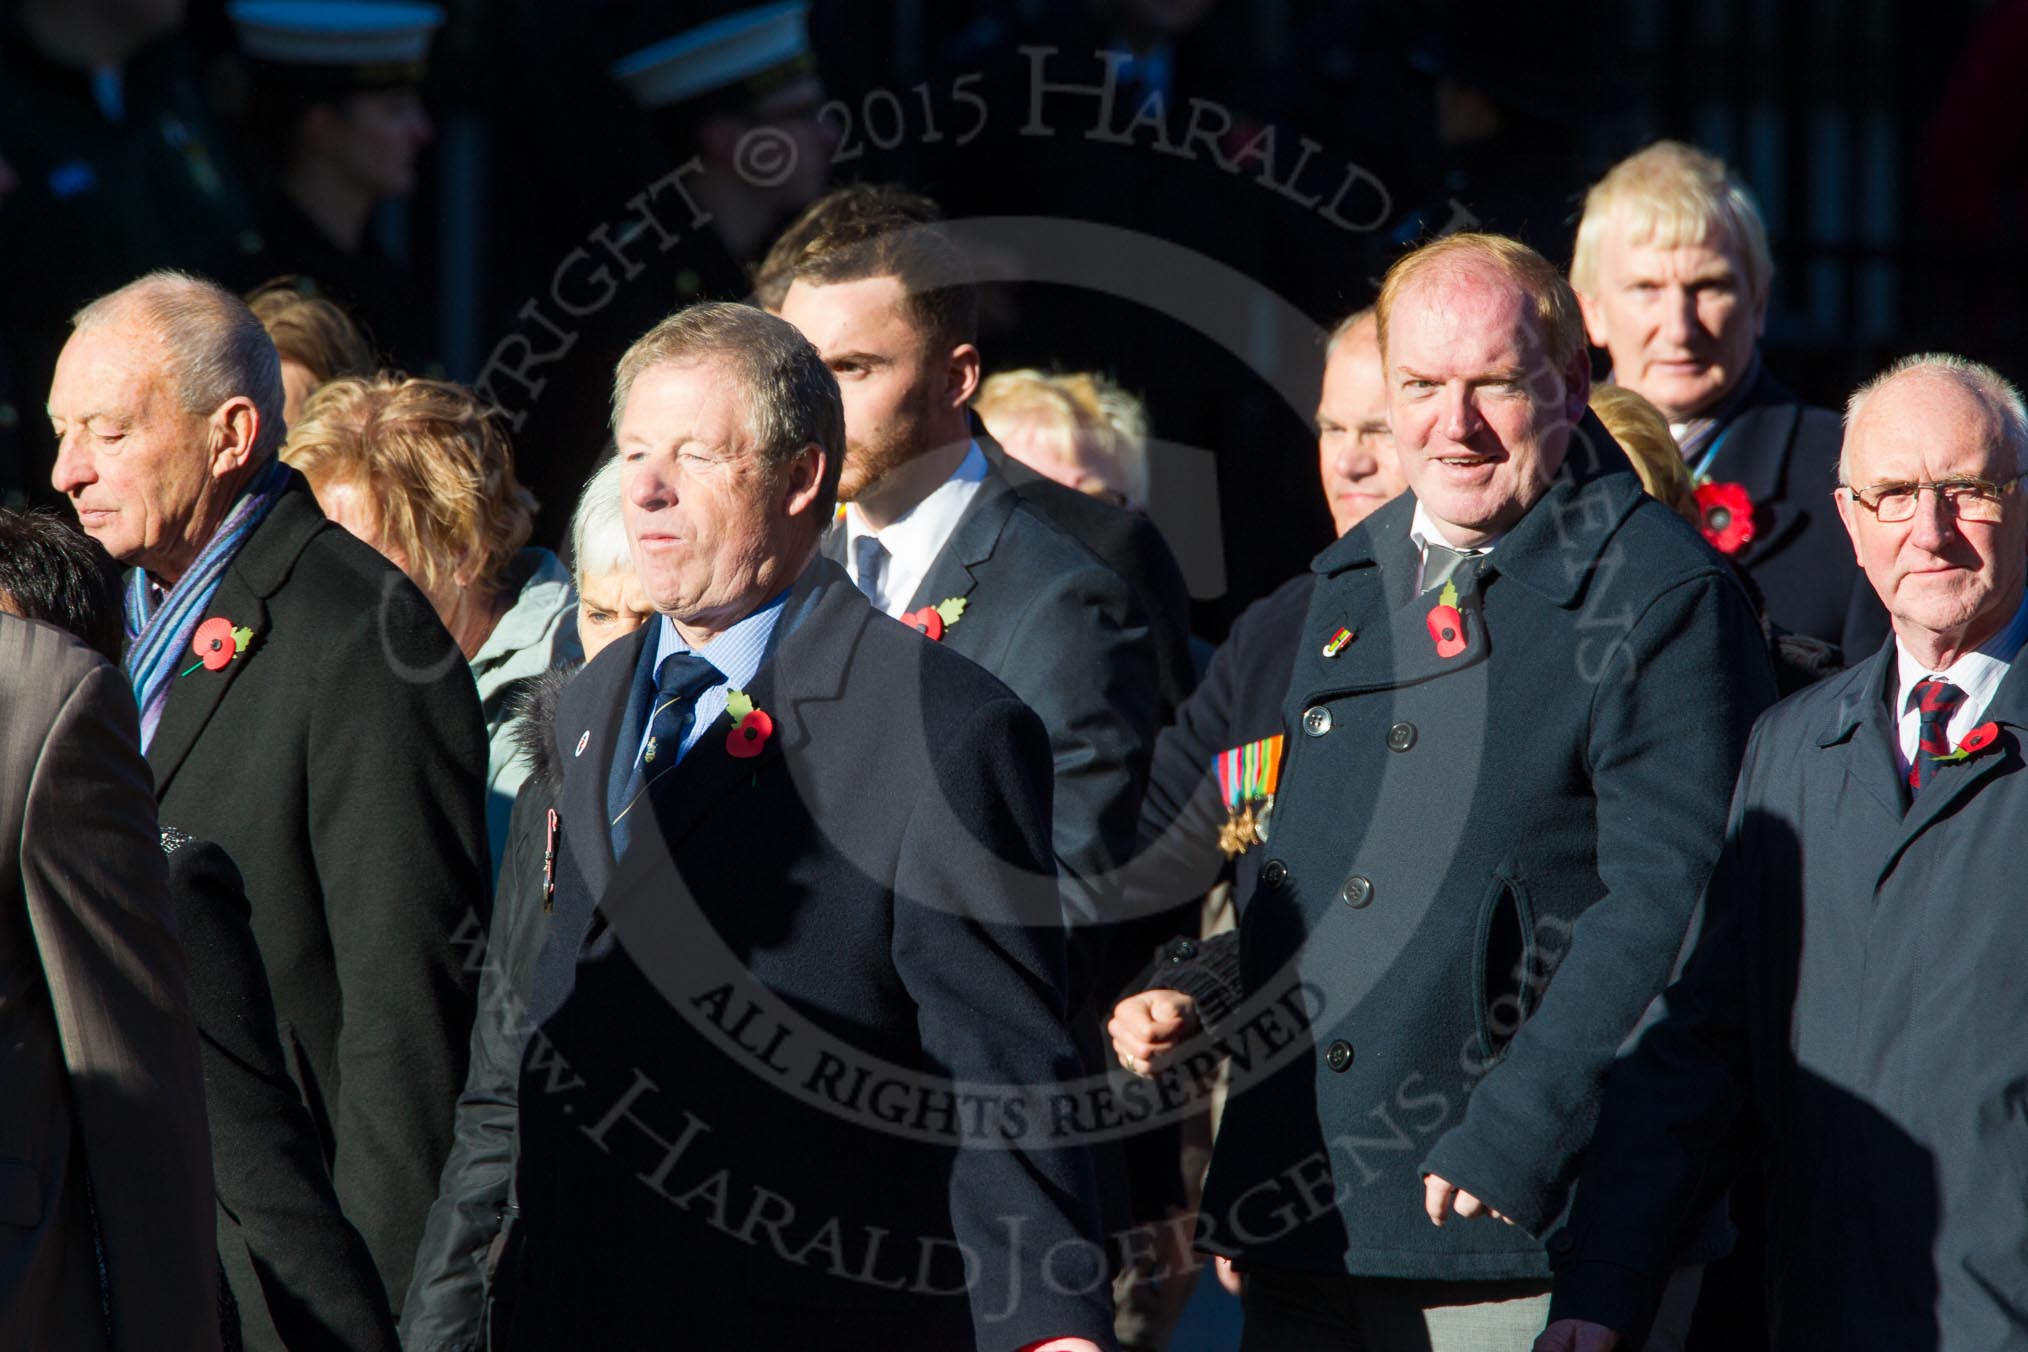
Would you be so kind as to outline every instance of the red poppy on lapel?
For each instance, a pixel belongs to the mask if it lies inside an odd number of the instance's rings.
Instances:
[[[728,690],[727,713],[736,723],[728,734],[725,745],[727,753],[736,758],[751,758],[759,755],[774,729],[771,718],[766,712],[755,707],[750,697],[740,690]]]
[[[1696,486],[1695,495],[1702,532],[1709,543],[1728,556],[1736,554],[1752,541],[1755,535],[1752,500],[1743,486],[1737,483],[1718,483],[1707,480]]]
[[[1931,756],[1936,763],[1963,761],[1991,747],[1998,740],[1999,730],[1996,722],[1988,721],[1977,726],[1967,733],[1954,751],[1946,755]]]
[[[964,597],[950,597],[932,606],[925,606],[902,615],[900,619],[923,634],[932,641],[941,641],[947,628],[961,618],[968,603]]]
[[[208,671],[222,670],[248,647],[252,637],[251,628],[234,626],[230,619],[218,615],[201,623],[193,634],[192,653],[201,660],[181,673],[186,676],[201,668]]]
[[[1426,624],[1429,633],[1435,644],[1438,658],[1451,658],[1463,652],[1467,645],[1464,632],[1464,620],[1457,606],[1458,593],[1454,583],[1447,581],[1439,597],[1439,603],[1427,613]]]
[[[772,736],[773,726],[770,716],[762,710],[755,709],[744,716],[728,734],[726,745],[727,753],[737,758],[749,758],[759,755],[766,742]]]

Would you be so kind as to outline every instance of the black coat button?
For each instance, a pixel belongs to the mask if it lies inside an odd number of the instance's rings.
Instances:
[[[1330,710],[1321,706],[1314,706],[1304,711],[1302,718],[1302,723],[1305,733],[1313,737],[1321,737],[1331,730],[1333,719]]]
[[[1198,945],[1192,940],[1185,938],[1173,942],[1168,951],[1168,958],[1171,963],[1179,963],[1186,962],[1196,957],[1198,953]]]
[[[1341,893],[1343,900],[1355,909],[1366,907],[1373,900],[1374,886],[1366,876],[1354,874],[1344,883]]]
[[[1415,745],[1418,733],[1414,724],[1404,721],[1393,723],[1388,732],[1387,743],[1390,750],[1396,752],[1406,752]]]
[[[1354,1049],[1349,1043],[1341,1039],[1332,1042],[1325,1051],[1326,1063],[1332,1071],[1342,1073],[1354,1062]]]
[[[1288,877],[1288,870],[1285,864],[1278,859],[1270,859],[1263,866],[1260,877],[1263,884],[1269,887],[1278,888],[1284,885]]]

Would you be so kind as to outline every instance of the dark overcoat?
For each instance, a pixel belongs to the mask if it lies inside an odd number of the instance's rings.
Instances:
[[[1564,475],[1502,539],[1451,615],[1435,613],[1441,595],[1419,595],[1410,495],[1385,506],[1322,553],[1282,718],[1290,736],[1264,862],[1240,921],[1245,1004],[1218,1035],[1236,1076],[1205,1194],[1199,1241],[1240,1258],[1311,1272],[1461,1280],[1547,1276],[1538,1230],[1552,1220],[1592,1121],[1601,1078],[1646,1005],[1660,992],[1722,838],[1726,798],[1752,719],[1774,699],[1763,636],[1738,582],[1682,520],[1643,494],[1616,446],[1587,418]],[[1521,1223],[1432,1226],[1422,1211],[1422,1173],[1438,1173]],[[1355,635],[1334,657],[1321,650],[1341,626]]]
[[[1040,721],[972,662],[873,611],[837,565],[819,558],[789,593],[769,656],[746,692],[773,725],[756,756],[734,756],[731,718],[720,715],[653,794],[658,829],[613,861],[604,797],[614,748],[638,745],[641,715],[626,708],[651,628],[604,650],[565,691],[555,728],[566,767],[554,916],[546,943],[575,953],[574,983],[546,1015],[539,994],[520,1083],[519,1223],[500,1277],[512,1348],[716,1346],[1011,1350],[1048,1335],[1110,1336],[1089,1155],[1038,1113],[1021,1123],[987,1099],[1006,1086],[1053,1086],[1077,1074],[1063,1000],[1064,954],[1048,837],[1049,755]]]
[[[292,474],[290,487],[232,559],[206,613],[252,630],[250,645],[223,668],[176,676],[149,753],[163,820],[223,848],[243,874],[257,939],[275,999],[282,1048],[320,1133],[341,1205],[365,1239],[392,1300],[399,1302],[450,1138],[452,1110],[462,1082],[475,979],[452,936],[487,905],[489,865],[483,810],[486,740],[471,670],[422,595],[386,559],[323,517],[305,483]]]
[[[235,1300],[239,1346],[257,1352],[326,1348],[355,1352],[391,1352],[399,1345],[382,1286],[365,1243],[341,1212],[313,1124],[281,1054],[274,1008],[238,870],[219,847],[171,829],[162,832],[178,934],[187,955],[192,1009],[198,1028],[217,1199],[219,1260]]]
[[[1706,895],[1689,958],[1654,1024],[1613,1076],[1568,1226],[1550,1241],[1559,1271],[1556,1311],[1626,1329],[1647,1320],[1672,1242],[1749,1161],[1765,1170],[1768,1200],[1771,1344],[1782,1352],[1824,1348],[2028,1349],[2028,982],[2021,963],[2028,885],[2015,844],[2028,811],[2028,669],[2017,659],[1985,713],[2000,735],[1984,752],[1943,767],[1904,813],[1889,705],[1896,651],[1888,646],[1862,665],[1783,702],[1756,727],[1736,791],[1725,849]]]
[[[1740,483],[1754,504],[1755,536],[1736,557],[1762,592],[1769,618],[1781,628],[1839,644],[1849,665],[1865,659],[1887,638],[1887,615],[1861,571],[1833,501],[1843,428],[1836,412],[1806,405],[1763,366],[1748,396],[1723,428],[1708,473],[1714,481]]]

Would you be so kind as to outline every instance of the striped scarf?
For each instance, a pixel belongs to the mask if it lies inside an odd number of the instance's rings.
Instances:
[[[125,669],[133,686],[141,714],[141,742],[144,752],[151,742],[166,704],[171,681],[189,654],[193,633],[214,596],[226,569],[249,535],[273,508],[290,483],[291,471],[276,457],[247,484],[222,524],[169,592],[160,595],[143,568],[132,569],[123,603],[126,641]]]

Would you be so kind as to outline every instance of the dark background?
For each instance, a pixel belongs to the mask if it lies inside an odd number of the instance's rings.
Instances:
[[[1895,354],[1940,347],[1988,360],[2019,380],[2028,364],[2019,239],[2028,138],[2028,0],[1595,0],[1495,4],[1400,0],[1145,0],[1142,8],[1184,17],[1171,45],[1163,130],[1144,123],[1125,145],[1093,138],[1094,97],[1049,95],[1044,135],[1021,135],[1034,91],[1023,42],[1057,47],[1049,77],[1096,83],[1121,23],[1092,0],[986,0],[973,4],[815,0],[809,26],[836,123],[851,119],[832,177],[904,181],[939,198],[954,220],[1014,214],[1105,225],[1175,244],[1236,270],[1246,287],[1216,303],[1220,344],[1176,319],[1209,285],[1193,265],[1090,289],[1028,284],[997,287],[984,312],[987,369],[1023,364],[1100,367],[1148,399],[1156,439],[1154,514],[1176,545],[1200,601],[1199,629],[1215,637],[1236,609],[1300,567],[1327,538],[1307,422],[1322,354],[1289,313],[1322,327],[1371,298],[1371,283],[1406,243],[1468,223],[1518,234],[1564,263],[1584,186],[1617,158],[1660,135],[1690,139],[1729,160],[1755,190],[1771,230],[1777,266],[1765,348],[1772,368],[1811,399],[1829,405]],[[427,92],[438,130],[416,199],[383,212],[382,237],[403,253],[424,297],[428,351],[397,354],[404,365],[469,380],[568,252],[677,160],[671,126],[636,111],[605,73],[616,57],[736,6],[627,0],[451,0]],[[1351,163],[1385,186],[1384,199],[1363,186],[1339,205],[1354,231],[1258,182],[1258,159],[1228,171],[1203,153],[1175,153],[1195,97],[1230,115],[1228,155],[1273,126],[1278,175],[1313,141],[1305,192],[1329,194]],[[240,83],[221,2],[193,0],[181,41],[228,131]],[[582,446],[520,445],[536,483],[576,483],[596,452],[594,426]],[[38,436],[47,372],[15,359],[13,414],[24,443]],[[59,247],[42,256],[0,255],[0,283],[89,273]],[[987,125],[965,148],[952,143],[977,114],[950,95],[973,72]],[[550,489],[540,535],[555,540],[571,505]],[[1112,122],[1124,128],[1140,93],[1123,92]]]

